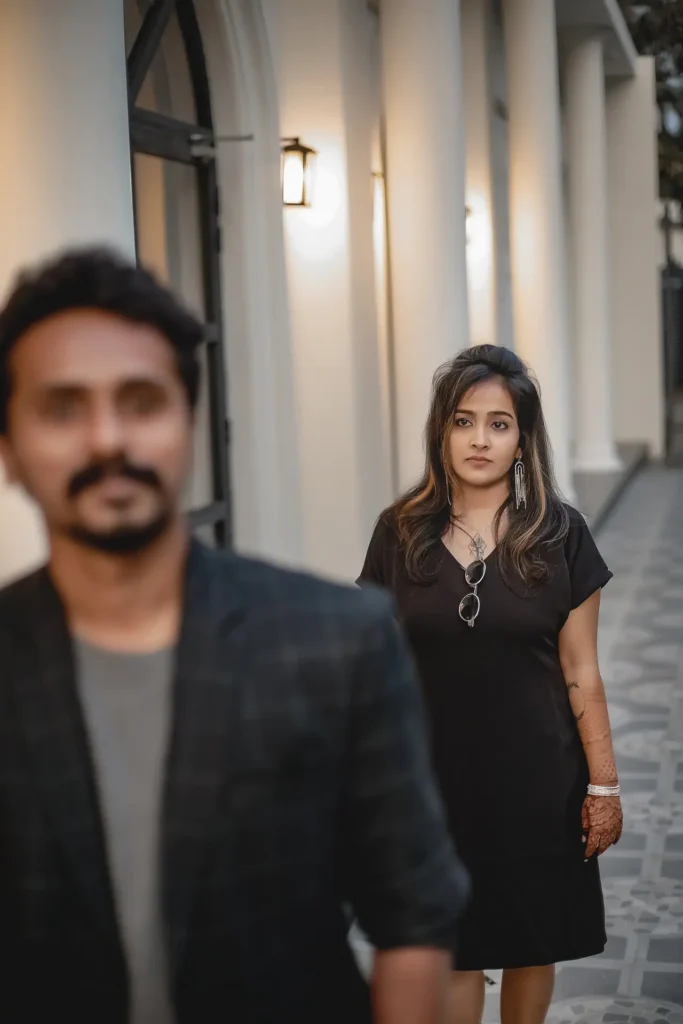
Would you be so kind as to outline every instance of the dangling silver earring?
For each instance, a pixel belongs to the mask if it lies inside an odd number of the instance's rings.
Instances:
[[[514,467],[515,505],[518,511],[523,505],[526,510],[527,506],[526,481],[526,473],[524,465],[521,458],[516,460]]]

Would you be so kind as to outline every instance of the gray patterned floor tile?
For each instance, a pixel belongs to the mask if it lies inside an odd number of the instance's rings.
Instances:
[[[622,854],[628,852],[644,852],[647,842],[647,837],[626,831],[622,836],[619,843],[619,849]]]
[[[663,878],[683,881],[683,858],[677,859],[665,859],[662,863],[661,874]]]
[[[622,684],[637,681],[639,682],[643,680],[645,669],[639,665],[632,662],[624,661],[614,661],[610,664],[606,664],[603,670],[606,680],[615,684]]]
[[[658,784],[658,777],[629,777],[622,774],[620,783],[623,794],[648,792],[652,793],[656,792]]]
[[[651,706],[658,706],[665,709],[670,708],[677,689],[677,684],[671,680],[665,681],[655,681],[639,682],[635,685],[628,687],[627,691],[629,701]]]
[[[661,644],[644,646],[640,653],[640,659],[646,663],[657,664],[662,664],[674,666],[678,664],[680,649],[679,645],[672,643],[667,645]],[[683,603],[683,591],[680,599]]]
[[[648,881],[640,878],[610,877],[603,872],[608,934],[627,938],[633,936],[664,936],[683,937],[683,886],[677,880],[663,879]]]
[[[667,752],[678,761],[683,760],[683,738],[671,738],[664,728],[645,728],[641,726],[640,730],[623,731],[615,736],[614,742],[616,754],[641,759],[659,763],[663,752]]]
[[[650,940],[647,959],[649,961],[667,964],[683,964],[683,937],[679,938],[654,938]]]
[[[620,773],[622,776],[626,773],[645,776],[651,774],[655,776],[659,774],[659,766],[651,762],[639,760],[634,758],[627,758],[622,755],[619,759],[619,763]]]
[[[650,793],[639,792],[634,794],[625,793],[622,800],[624,807],[625,819],[630,829],[640,833],[661,835],[665,836],[674,834],[678,835],[683,833],[683,802],[673,792],[670,798],[661,798],[658,794],[654,796]]]
[[[643,867],[643,857],[624,857],[615,853],[612,857],[605,859],[601,866],[601,875],[604,881],[611,878],[639,879],[641,875]]]
[[[575,964],[558,965],[557,989],[547,1024],[683,1024],[683,694],[683,471],[652,467],[635,479],[596,540],[616,578],[603,592],[600,656],[609,702],[625,812],[625,833],[620,844],[601,861],[609,942],[603,956]]]
[[[608,935],[605,950],[603,956],[603,960],[623,960],[626,954],[628,938],[613,935]],[[595,957],[596,961],[600,959]]]
[[[672,1004],[668,1006],[659,1001],[643,999],[599,998],[588,997],[578,1000],[569,1000],[555,1003],[548,1018],[548,1024],[683,1024],[683,1008]]]
[[[683,1006],[683,968],[680,972],[644,972],[641,991],[644,996],[660,1000],[666,1000]]]
[[[612,996],[618,993],[621,972],[619,970],[568,966],[558,974],[555,996],[556,1000],[571,999],[577,999],[588,993],[601,996]]]

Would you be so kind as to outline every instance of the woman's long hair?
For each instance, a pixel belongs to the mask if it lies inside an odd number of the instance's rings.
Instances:
[[[538,389],[525,364],[509,349],[483,344],[466,350],[438,370],[434,377],[431,406],[425,432],[426,466],[421,481],[393,504],[387,514],[398,534],[405,556],[408,576],[413,582],[428,583],[433,579],[433,555],[441,550],[441,539],[452,521],[450,495],[457,492],[458,482],[451,467],[450,438],[463,398],[473,387],[492,379],[499,379],[511,396],[520,431],[520,445],[526,477],[527,508],[516,509],[511,496],[499,509],[492,528],[498,543],[499,564],[506,578],[520,577],[528,587],[543,582],[549,575],[547,552],[563,542],[568,532],[569,516],[558,490],[553,473],[551,451]],[[507,509],[508,522],[505,534],[499,537],[501,519]],[[513,467],[510,479],[512,496],[514,492]]]

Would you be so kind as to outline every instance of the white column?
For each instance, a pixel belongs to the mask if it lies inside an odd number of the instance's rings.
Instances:
[[[576,44],[568,53],[565,70],[566,104],[570,197],[572,273],[574,300],[576,395],[575,410],[576,468],[583,471],[613,471],[620,466],[613,438],[610,298],[610,268],[608,222],[606,109],[603,45],[599,37],[590,37]]]
[[[462,67],[466,124],[466,154],[467,264],[471,344],[497,344],[496,301],[497,293],[495,255],[496,251],[495,211],[493,185],[492,146],[492,91],[489,78],[491,65],[489,42],[490,5],[482,0],[462,0]]]
[[[516,351],[528,362],[540,381],[544,409],[553,445],[558,482],[567,499],[573,496],[570,459],[569,400],[571,389],[569,375],[564,214],[561,169],[561,138],[555,5],[549,0],[504,0],[504,10],[508,65],[512,279]]]
[[[438,366],[469,344],[465,225],[465,141],[462,90],[459,0],[384,0],[381,10],[381,38],[386,129],[387,187],[395,372],[399,483],[402,488],[416,481],[424,462],[422,437],[428,409],[432,375]]]
[[[3,186],[0,192],[0,293],[5,294],[20,266],[33,262],[62,247],[84,243],[108,243],[132,255],[134,251],[123,18],[123,3],[119,0],[0,0],[0,133],[3,155]],[[0,583],[42,560],[45,550],[40,520],[34,508],[19,492],[0,482]]]
[[[657,153],[657,117],[655,64],[653,57],[638,57],[635,78],[610,82],[607,95],[609,210],[614,361],[614,427],[617,440],[624,443],[647,442],[652,458],[662,458],[665,449],[661,291],[660,270],[662,241],[658,218],[659,179]]]

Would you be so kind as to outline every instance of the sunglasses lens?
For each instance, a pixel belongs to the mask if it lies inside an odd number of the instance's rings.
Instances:
[[[477,594],[468,594],[461,600],[459,607],[459,613],[464,622],[473,622],[479,613],[480,607],[480,602]]]
[[[486,570],[486,563],[480,560],[477,560],[469,565],[465,574],[466,582],[471,586],[478,586],[483,580]]]

